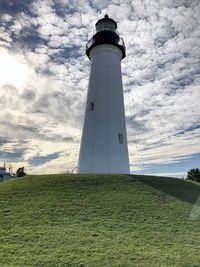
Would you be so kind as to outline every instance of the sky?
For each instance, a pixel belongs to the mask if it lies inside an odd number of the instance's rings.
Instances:
[[[110,0],[9,0],[0,0],[0,165],[12,163],[15,172],[18,167],[25,166],[26,172],[36,174],[76,172],[84,115],[90,66],[90,62],[85,53],[86,44],[95,32],[95,23],[107,13],[118,25],[118,33],[124,40],[126,47],[126,57],[122,62],[122,72],[129,154],[131,173],[161,175],[173,177],[185,177],[188,169],[200,167],[200,0]]]

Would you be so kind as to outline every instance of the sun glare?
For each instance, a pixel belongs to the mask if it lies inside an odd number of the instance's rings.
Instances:
[[[0,86],[8,84],[11,84],[16,87],[20,89],[25,83],[27,78],[28,67],[24,64],[23,64],[19,58],[14,56],[14,55],[9,54],[8,52],[4,50],[0,50]]]

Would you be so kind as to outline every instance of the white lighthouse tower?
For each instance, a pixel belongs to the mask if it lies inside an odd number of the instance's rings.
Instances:
[[[106,15],[103,19],[98,20],[96,24],[96,33],[88,43],[86,46],[86,53],[91,61],[91,66],[88,91],[84,123],[79,157],[78,170],[79,173],[130,173],[129,164],[125,118],[123,95],[121,67],[121,61],[125,56],[125,48],[123,40],[116,34],[117,23]]]

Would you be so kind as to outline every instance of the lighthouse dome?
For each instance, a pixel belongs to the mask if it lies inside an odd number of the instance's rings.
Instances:
[[[117,24],[113,19],[109,18],[107,14],[106,14],[104,18],[97,21],[96,26],[96,31],[99,32],[99,31],[103,31],[108,30],[106,31],[111,31],[115,32],[117,28]]]

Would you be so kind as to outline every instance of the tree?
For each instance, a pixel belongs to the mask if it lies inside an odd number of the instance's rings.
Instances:
[[[20,169],[19,167],[16,173],[16,177],[22,177],[26,175],[26,173],[24,171],[24,167],[21,167]]]
[[[191,169],[189,172],[188,170],[187,177],[186,179],[198,182],[200,182],[200,171],[197,167],[196,169]]]

